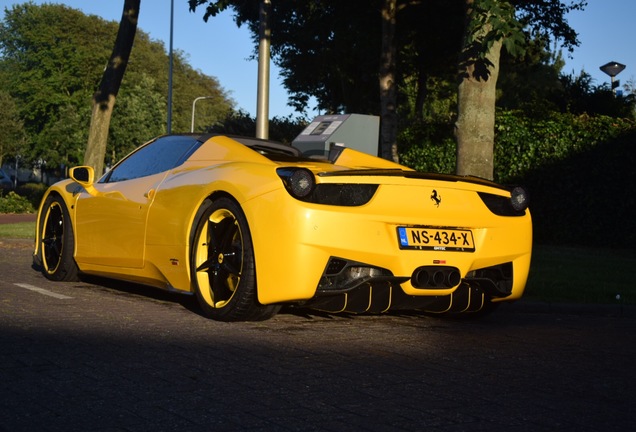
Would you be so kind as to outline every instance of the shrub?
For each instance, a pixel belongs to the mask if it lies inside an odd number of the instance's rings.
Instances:
[[[35,211],[34,206],[30,203],[28,199],[19,195],[13,191],[10,191],[7,195],[0,197],[0,213],[32,213]]]
[[[40,183],[28,183],[18,187],[16,191],[18,194],[26,198],[31,203],[34,208],[38,208],[43,196],[47,189],[47,185]]]

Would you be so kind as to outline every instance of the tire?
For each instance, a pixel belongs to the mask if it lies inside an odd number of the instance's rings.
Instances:
[[[56,195],[47,198],[43,206],[39,222],[39,231],[42,272],[47,279],[54,281],[77,281],[79,271],[73,256],[74,252],[74,236],[67,207],[61,198]]]
[[[190,261],[192,281],[197,298],[205,315],[218,321],[255,321],[269,319],[279,311],[280,305],[262,305],[258,303],[256,282],[254,252],[247,220],[239,205],[230,198],[223,197],[213,201],[207,201],[199,211],[201,215],[195,224]]]

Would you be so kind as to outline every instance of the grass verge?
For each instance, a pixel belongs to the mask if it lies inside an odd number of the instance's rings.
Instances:
[[[636,266],[636,251],[623,251],[619,250],[556,246],[534,245],[531,269],[524,297],[536,300],[550,302],[598,303],[603,304],[636,304],[636,285],[633,281],[632,273]],[[24,222],[12,224],[0,224],[0,238],[34,238],[35,222]]]
[[[534,245],[533,254],[530,274],[524,297],[539,300],[553,302],[599,303],[606,304],[636,304],[636,285],[633,280],[633,271],[636,267],[636,251],[557,246]]]
[[[5,224],[0,224],[0,238],[16,238],[33,239],[35,235],[35,222],[19,222],[21,223]]]

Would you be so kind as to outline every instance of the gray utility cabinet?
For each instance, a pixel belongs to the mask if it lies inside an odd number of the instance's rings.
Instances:
[[[373,155],[378,157],[379,133],[379,117],[375,116],[356,114],[341,114],[337,115],[324,115],[318,116],[293,140],[292,145],[302,151],[305,156],[327,156],[332,143],[350,148]]]

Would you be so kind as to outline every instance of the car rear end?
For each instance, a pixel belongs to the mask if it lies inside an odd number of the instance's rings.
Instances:
[[[256,252],[259,299],[264,303],[301,300],[312,306],[334,311],[379,312],[390,309],[413,308],[442,312],[448,310],[480,310],[486,303],[518,299],[523,293],[530,263],[532,237],[531,216],[522,201],[526,199],[521,190],[511,191],[483,180],[451,176],[422,174],[404,169],[350,169],[334,166],[329,168],[317,165],[282,167],[277,170],[285,188],[246,204],[248,214],[263,216],[270,214],[268,229],[253,230]]]

